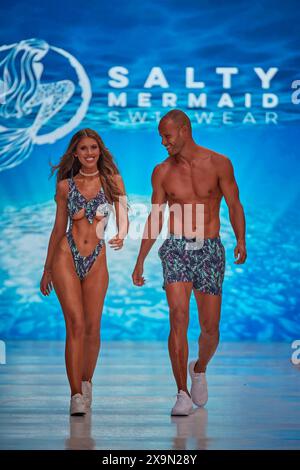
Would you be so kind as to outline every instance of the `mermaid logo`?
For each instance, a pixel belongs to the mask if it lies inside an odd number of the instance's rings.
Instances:
[[[34,145],[50,144],[63,137],[77,127],[85,115],[92,95],[90,81],[82,65],[70,54],[64,50],[50,45],[42,39],[29,39],[10,45],[0,46],[0,172],[17,166],[29,156],[33,149]],[[52,60],[52,74],[58,70],[69,71],[75,76],[72,80],[45,81],[43,75],[44,67],[43,61]],[[62,113],[64,117],[67,122],[62,121]],[[47,63],[47,70],[51,69]]]

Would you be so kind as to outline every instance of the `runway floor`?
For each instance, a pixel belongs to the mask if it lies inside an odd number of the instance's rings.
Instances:
[[[110,450],[141,449],[145,450],[164,449],[300,449],[300,367],[291,363],[291,345],[287,343],[258,344],[250,343],[221,343],[208,369],[209,400],[205,408],[195,409],[189,417],[170,417],[170,410],[174,403],[177,390],[173,379],[167,349],[167,342],[103,342],[100,357],[94,378],[94,399],[92,412],[84,417],[69,417],[69,389],[65,372],[63,342],[38,342],[7,342],[6,347],[6,365],[0,365],[0,449],[100,449]],[[194,341],[190,346],[190,358],[194,358],[197,350],[197,345]]]

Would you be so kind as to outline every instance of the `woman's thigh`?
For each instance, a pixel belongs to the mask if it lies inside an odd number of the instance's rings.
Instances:
[[[100,325],[100,321],[105,297],[107,291],[109,278],[106,260],[106,247],[103,246],[91,269],[82,282],[82,294],[84,315],[86,324],[95,324]]]
[[[76,316],[82,316],[83,314],[82,293],[81,282],[76,273],[70,248],[68,252],[68,246],[64,247],[58,247],[53,259],[52,268],[52,278],[53,286],[62,308],[66,321],[71,317]]]

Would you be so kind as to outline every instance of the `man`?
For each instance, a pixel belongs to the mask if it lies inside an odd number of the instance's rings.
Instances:
[[[223,195],[228,206],[230,219],[237,241],[234,253],[236,259],[235,264],[242,264],[246,261],[245,220],[243,208],[239,200],[239,192],[230,160],[224,156],[196,144],[192,136],[191,122],[187,115],[179,110],[171,110],[159,122],[159,133],[169,155],[167,159],[155,167],[152,176],[152,208],[147,220],[139,253],[132,277],[135,286],[142,286],[145,282],[143,275],[143,267],[145,259],[162,228],[163,222],[162,216],[164,205],[168,204],[170,212],[168,224],[169,236],[159,250],[163,268],[164,284],[169,308],[170,320],[169,351],[172,367],[178,390],[177,400],[171,412],[172,415],[187,415],[191,412],[193,405],[202,406],[207,402],[208,396],[205,372],[209,361],[215,353],[219,340],[219,327],[221,304],[222,285],[225,268],[225,252],[219,236],[220,224],[220,205]],[[190,394],[187,387],[187,372],[188,350],[187,333],[189,318],[189,305],[192,290],[196,299],[201,330],[198,359],[189,363],[189,371],[192,381]]]

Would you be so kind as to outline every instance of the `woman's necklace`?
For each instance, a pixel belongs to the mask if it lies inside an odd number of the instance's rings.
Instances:
[[[84,173],[80,168],[79,173],[84,176],[89,176],[91,177],[97,175],[99,172],[99,170],[95,171],[97,172],[91,173]]]

